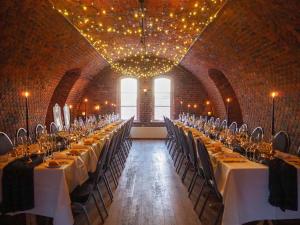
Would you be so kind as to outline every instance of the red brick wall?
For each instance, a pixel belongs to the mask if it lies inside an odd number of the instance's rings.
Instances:
[[[21,1],[16,0],[12,1],[2,1],[0,9],[0,97],[1,104],[0,109],[0,130],[8,132],[10,136],[13,136],[18,128],[25,125],[25,105],[24,98],[21,97],[21,92],[28,88],[31,94],[29,101],[30,125],[32,129],[38,123],[46,123],[47,108],[53,108],[53,103],[58,102],[64,104],[69,94],[69,88],[60,88],[59,93],[52,98],[55,89],[66,72],[75,69],[81,69],[80,77],[76,81],[81,81],[92,75],[98,73],[105,62],[98,54],[74,28],[52,8],[49,2],[45,0],[40,1],[32,0],[27,0]]]
[[[252,129],[257,126],[262,126],[266,132],[266,139],[269,140],[271,127],[271,99],[269,95],[271,91],[276,90],[280,92],[280,96],[277,100],[276,115],[276,131],[285,130],[290,134],[294,152],[300,144],[300,68],[300,34],[299,29],[300,13],[300,1],[296,0],[283,1],[279,0],[241,0],[239,1],[229,1],[220,15],[206,30],[190,51],[181,64],[188,69],[200,79],[207,89],[208,93],[215,101],[220,113],[224,107],[224,103],[221,95],[215,97],[218,88],[208,74],[208,69],[218,69],[223,73],[234,90],[241,109],[243,119]]]
[[[192,74],[180,67],[179,66],[165,76],[170,78],[173,86],[172,101],[172,115],[175,119],[180,112],[180,101],[184,101],[182,111],[188,112],[187,105],[190,104],[192,106],[190,110],[191,113],[201,114],[206,111],[205,102],[208,98],[205,90],[201,83]],[[104,105],[105,101],[109,101],[109,103],[115,103],[119,105],[119,98],[118,94],[120,76],[106,69],[92,80],[84,93],[80,103],[80,109],[77,114],[78,115],[84,111],[84,98],[88,98],[87,108],[89,113],[98,113],[95,109],[95,105],[101,105],[101,109],[100,114],[104,114],[113,109],[110,105]],[[138,84],[138,120],[145,125],[149,123],[153,118],[153,107],[154,103],[153,98],[153,77],[148,79],[139,79]],[[197,108],[192,108],[195,103]],[[119,113],[119,107],[115,110]],[[146,93],[142,90],[147,89]]]

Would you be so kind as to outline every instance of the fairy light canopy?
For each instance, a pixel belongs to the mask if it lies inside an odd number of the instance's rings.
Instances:
[[[166,0],[162,1],[150,0],[50,0],[54,9],[60,13],[81,33],[112,67],[116,71],[122,75],[127,75],[139,77],[150,77],[163,74],[171,70],[173,66],[178,65],[195,41],[206,27],[216,18],[217,14],[224,5],[226,0],[200,0],[196,1],[178,0]]]

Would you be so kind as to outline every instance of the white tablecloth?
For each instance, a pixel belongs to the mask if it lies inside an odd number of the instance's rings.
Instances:
[[[218,187],[223,196],[224,206],[224,210],[222,224],[225,225],[240,225],[244,223],[252,221],[284,219],[295,219],[300,218],[300,204],[299,206],[300,198],[300,168],[298,168],[298,211],[281,211],[278,207],[274,207],[268,203],[268,197],[269,193],[268,186],[268,168],[267,166],[249,161],[248,162],[238,163],[227,163],[219,162],[216,169],[215,174]]]
[[[53,225],[73,225],[74,221],[71,209],[71,201],[69,196],[71,191],[75,189],[75,187],[84,183],[88,178],[88,172],[94,172],[96,168],[98,157],[99,157],[105,140],[110,134],[108,134],[91,146],[87,146],[88,150],[79,157],[69,157],[75,159],[75,160],[60,159],[66,161],[70,161],[70,164],[54,169],[47,168],[44,163],[38,166],[34,169],[34,186],[35,208],[23,212],[26,213],[45,216],[53,218]],[[8,162],[4,163],[0,163],[0,203],[2,198],[2,173],[3,169]]]
[[[296,166],[297,170],[298,190],[298,211],[292,211],[288,210],[284,212],[279,208],[269,204],[268,199],[269,194],[268,183],[269,178],[268,176],[269,170],[267,166],[247,160],[246,162],[239,162],[229,163],[218,161],[215,171],[215,175],[218,188],[222,195],[223,196],[224,210],[222,222],[223,225],[241,225],[247,222],[253,221],[268,220],[291,219],[300,219],[300,170],[299,166]],[[202,133],[192,128],[192,133],[197,134],[197,138],[201,138]],[[233,152],[230,150],[225,148],[225,151]]]

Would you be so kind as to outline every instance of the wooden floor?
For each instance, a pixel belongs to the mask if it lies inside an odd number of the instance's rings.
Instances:
[[[109,209],[109,216],[105,222],[105,225],[197,225],[201,224],[195,213],[191,202],[187,195],[186,187],[181,182],[175,171],[163,141],[152,141],[135,141],[130,154],[127,160],[125,169],[120,179],[118,187],[114,195],[114,200]]]

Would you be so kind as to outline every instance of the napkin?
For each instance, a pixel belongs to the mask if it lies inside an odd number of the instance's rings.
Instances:
[[[283,211],[287,210],[291,210],[298,211],[298,193],[297,170],[294,166],[287,163],[281,159],[275,158],[269,162],[269,202],[271,205],[279,207]]]
[[[1,206],[1,212],[4,213],[20,211],[28,210],[34,208],[34,168],[42,163],[42,156],[32,156],[31,158],[32,162],[30,163],[24,158],[14,160],[4,167],[3,171],[2,182],[2,192],[3,198]]]
[[[89,149],[89,147],[82,144],[72,144],[71,147],[71,149]]]

